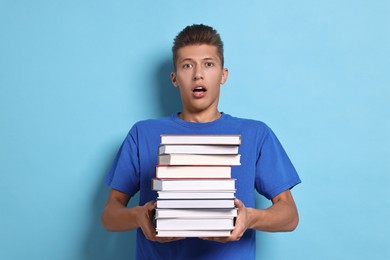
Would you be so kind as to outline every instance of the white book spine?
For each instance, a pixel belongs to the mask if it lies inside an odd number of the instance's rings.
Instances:
[[[202,208],[198,209],[165,209],[157,208],[156,210],[155,217],[156,219],[161,218],[217,218],[232,217],[236,217],[237,215],[237,210],[236,208],[232,209],[214,209],[216,208],[206,209]]]
[[[188,219],[174,218],[172,219],[157,219],[156,224],[156,229],[159,230],[184,230],[182,229],[189,230],[226,230],[234,228],[234,222],[233,218],[229,218],[207,219]]]
[[[198,200],[187,200],[184,199],[180,200],[157,200],[157,208],[208,208],[212,209],[219,208],[234,208],[234,200],[232,199],[228,199],[214,200],[210,199]]]
[[[230,236],[231,232],[231,230],[157,230],[157,237],[226,237]]]

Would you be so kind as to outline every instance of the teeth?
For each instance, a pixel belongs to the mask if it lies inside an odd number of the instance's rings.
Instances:
[[[201,87],[196,87],[196,89],[195,87],[193,91],[206,91],[205,88]]]

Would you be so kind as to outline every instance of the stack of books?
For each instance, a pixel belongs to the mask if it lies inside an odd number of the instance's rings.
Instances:
[[[153,189],[158,192],[156,213],[155,215],[157,236],[162,237],[220,237],[229,236],[231,231],[234,227],[234,219],[237,215],[237,210],[234,205],[235,191],[235,181],[230,174],[232,166],[240,165],[240,155],[237,150],[241,142],[241,135],[162,135],[158,152],[159,154],[155,177],[152,181]]]

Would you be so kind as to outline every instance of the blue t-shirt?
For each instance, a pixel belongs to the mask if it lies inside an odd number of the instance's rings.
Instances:
[[[112,188],[132,196],[139,191],[140,195],[139,205],[143,205],[147,202],[157,198],[157,193],[151,189],[151,182],[155,174],[155,167],[158,157],[158,148],[161,134],[241,134],[242,142],[238,150],[241,155],[241,166],[232,166],[232,178],[236,178],[236,197],[242,201],[246,207],[255,208],[255,190],[270,200],[285,190],[290,189],[301,182],[295,169],[277,138],[270,128],[262,122],[254,120],[238,118],[222,113],[221,117],[213,122],[203,123],[188,122],[181,119],[175,114],[159,119],[140,121],[131,128],[118,153],[106,179],[106,183]],[[137,234],[137,246],[136,255],[137,259],[255,259],[255,230],[247,230],[238,242],[222,243],[207,241],[196,238],[190,238],[168,243],[160,243],[147,240],[139,228]]]

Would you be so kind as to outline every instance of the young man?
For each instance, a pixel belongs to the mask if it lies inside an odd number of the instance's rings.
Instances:
[[[171,75],[172,84],[179,89],[182,103],[182,112],[161,119],[140,121],[133,126],[122,145],[105,182],[112,188],[102,215],[102,222],[105,228],[112,231],[125,231],[138,228],[136,259],[255,259],[255,230],[274,232],[294,230],[298,223],[298,213],[290,189],[301,182],[298,175],[277,138],[268,126],[259,121],[237,118],[218,111],[218,105],[221,85],[225,83],[228,77],[228,70],[224,68],[223,45],[219,35],[213,28],[203,25],[193,25],[187,27],[176,36],[172,50],[175,70]],[[241,166],[232,168],[232,177],[236,178],[237,198],[235,202],[238,212],[234,229],[229,237],[217,238],[164,238],[156,237],[155,229],[152,223],[153,212],[157,195],[151,188],[151,181],[155,174],[154,168],[157,163],[157,153],[161,134],[242,134],[242,143],[240,147]],[[255,209],[255,190],[272,201],[272,206],[266,209]],[[141,192],[139,206],[127,208],[128,201],[137,191]]]

